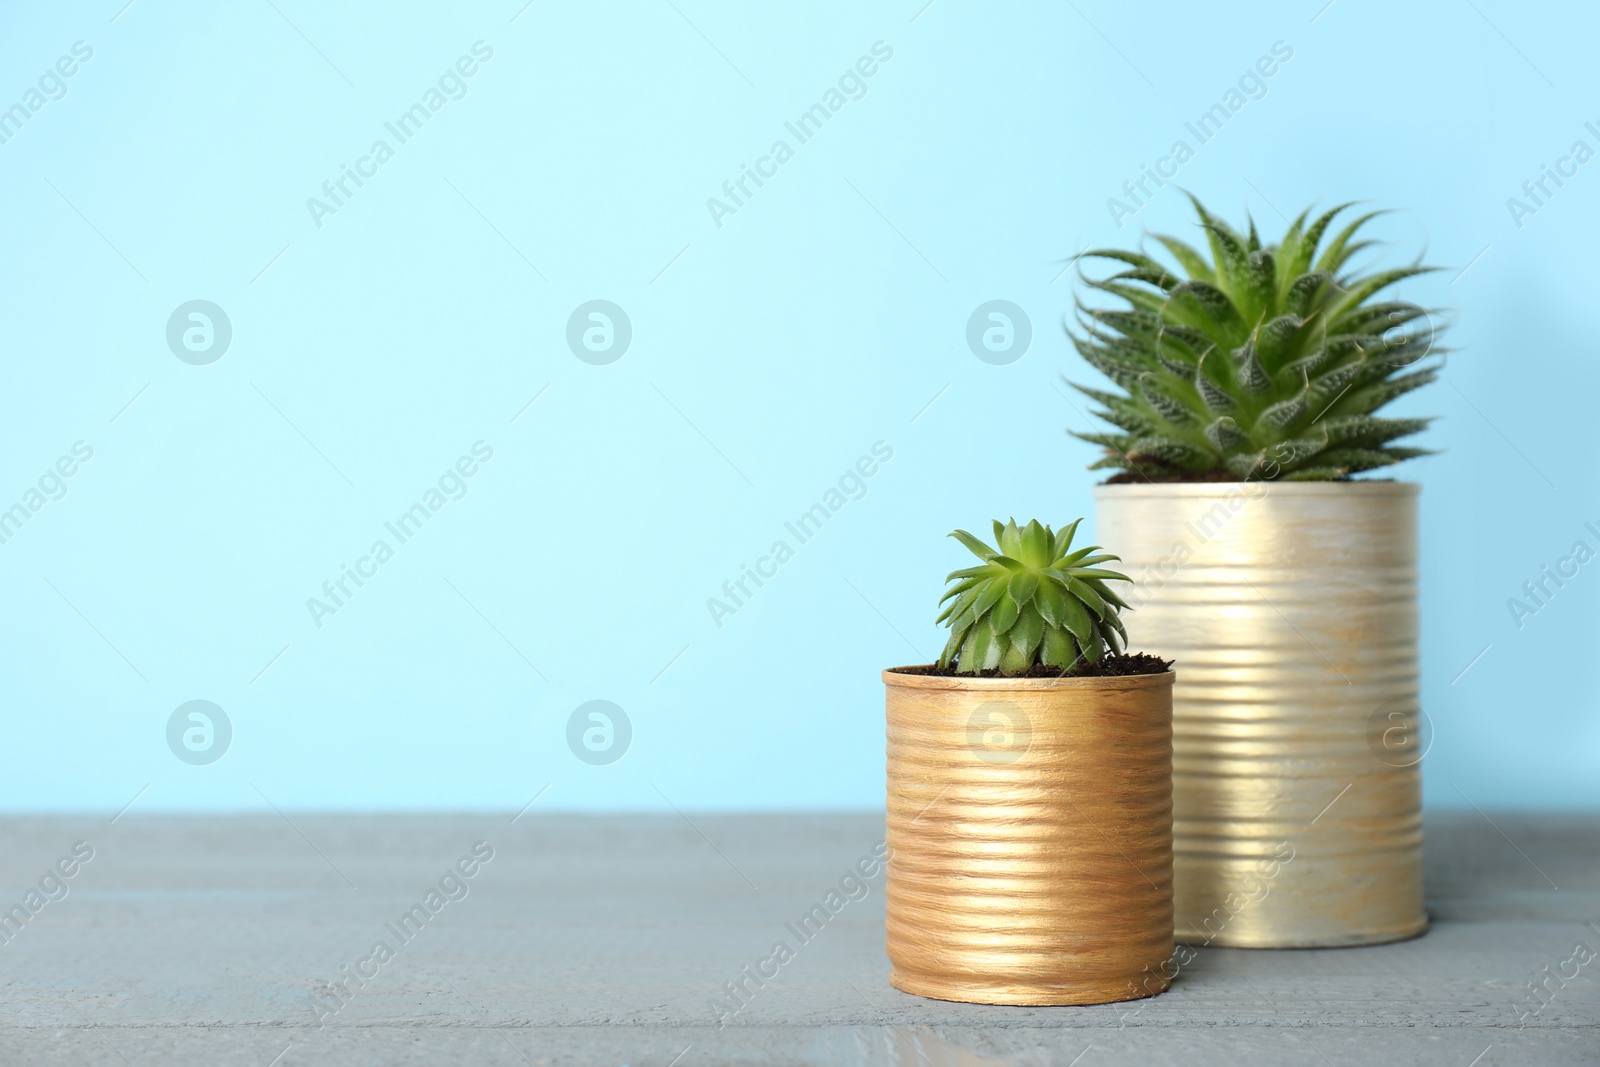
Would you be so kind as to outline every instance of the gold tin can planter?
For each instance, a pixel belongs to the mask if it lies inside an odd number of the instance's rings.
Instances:
[[[1176,936],[1183,943],[1258,948],[1330,947],[1385,943],[1424,932],[1420,770],[1425,720],[1418,702],[1417,485],[1391,482],[1304,483],[1252,482],[1102,486],[1095,488],[1099,541],[1117,547],[1123,571],[1135,579],[1126,620],[1133,647],[1176,660],[1183,674],[1174,691],[1174,843]]]
[[[887,941],[892,986],[935,999],[1005,1005],[1061,1005],[1106,1003],[1152,996],[1167,988],[1173,947],[1171,820],[1171,674],[1071,679],[957,678],[907,674],[883,671],[887,692]]]

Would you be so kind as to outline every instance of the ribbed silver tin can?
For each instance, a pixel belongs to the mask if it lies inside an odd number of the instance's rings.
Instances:
[[[1418,700],[1417,485],[1392,482],[1250,482],[1097,486],[1097,542],[1123,558],[1121,569],[1136,581],[1125,617],[1132,648],[1174,659],[1174,891],[1177,941],[1237,947],[1317,947],[1373,944],[1413,937],[1424,930],[1420,762],[1429,736]]]

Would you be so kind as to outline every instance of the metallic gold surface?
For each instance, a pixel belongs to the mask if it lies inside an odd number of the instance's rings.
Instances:
[[[944,678],[883,672],[887,693],[887,943],[893,985],[907,992],[939,999],[993,1004],[1044,1005],[1104,1003],[1150,996],[1166,989],[1173,947],[1171,840],[1171,675],[1068,679]]]
[[[1136,580],[1125,618],[1132,649],[1175,659],[1179,680],[1174,691],[1174,840],[1176,931],[1179,942],[1245,947],[1321,947],[1380,943],[1416,936],[1428,925],[1423,906],[1418,684],[1417,485],[1404,483],[1254,483],[1097,486],[1098,542],[1122,557],[1121,570]]]

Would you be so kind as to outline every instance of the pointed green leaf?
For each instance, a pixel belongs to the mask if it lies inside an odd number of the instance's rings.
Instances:
[[[1274,255],[1268,250],[1250,251],[1237,287],[1233,295],[1241,315],[1246,321],[1253,324],[1276,314],[1276,269]]]
[[[1372,386],[1351,390],[1341,402],[1351,411],[1372,412],[1402,395],[1437,379],[1437,371],[1433,368],[1427,368],[1407,375],[1393,378]]]
[[[1198,395],[1208,413],[1214,415],[1226,415],[1236,412],[1239,406],[1232,394],[1223,386],[1211,380],[1204,367],[1200,366],[1196,368],[1194,383]]]
[[[981,583],[981,578],[969,577],[952,586],[941,596],[939,604],[951,598],[956,597]]]
[[[1209,466],[1212,458],[1210,454],[1191,444],[1168,437],[1152,435],[1134,439],[1126,454],[1132,462],[1153,461],[1192,470],[1203,470]]]
[[[1336,274],[1346,261],[1357,250],[1347,247],[1350,241],[1360,227],[1370,220],[1386,213],[1382,211],[1374,211],[1361,216],[1350,223],[1335,236],[1316,262],[1316,270]]]
[[[1278,286],[1280,294],[1286,290],[1288,283],[1295,277],[1291,272],[1291,265],[1297,260],[1304,238],[1304,225],[1310,211],[1302,211],[1300,215],[1291,223],[1276,251],[1276,256],[1278,275]]]
[[[987,617],[988,623],[997,635],[1006,633],[1015,622],[1020,613],[1020,604],[1008,594],[999,598]]]
[[[1158,234],[1152,234],[1155,240],[1161,243],[1191,277],[1195,279],[1214,283],[1216,278],[1214,271],[1201,254],[1191,246],[1184,242],[1175,238]]]
[[[1245,447],[1249,442],[1249,435],[1229,416],[1221,416],[1206,426],[1204,430],[1205,436],[1220,453],[1226,455]]]
[[[1131,578],[1118,572],[1106,569],[1087,567],[1073,568],[1070,573],[1072,577],[1080,579],[1095,579],[1100,581],[1113,580],[1132,582]]]
[[[1057,531],[1054,538],[1054,543],[1052,547],[1052,557],[1059,558],[1067,552],[1071,545],[1077,529],[1083,519],[1079,518]]]
[[[1106,281],[1128,281],[1144,283],[1165,291],[1184,279],[1170,273],[1164,268],[1157,265],[1155,269],[1137,269],[1119,272],[1107,278]]]
[[[1095,623],[1089,612],[1078,598],[1068,595],[1066,599],[1067,608],[1063,623],[1076,639],[1081,647],[1094,641]]]
[[[1257,428],[1265,428],[1271,431],[1268,440],[1282,436],[1301,419],[1307,415],[1309,410],[1307,390],[1296,396],[1270,405],[1263,410],[1257,421]]]
[[[1299,275],[1290,285],[1284,297],[1283,308],[1286,313],[1308,318],[1323,302],[1331,287],[1333,277],[1325,272],[1314,272]]]
[[[976,627],[977,639],[975,644],[976,660],[974,665],[976,670],[993,670],[998,664],[1002,649],[1001,644],[1002,640],[994,631],[987,619]]]
[[[1150,372],[1140,378],[1138,397],[1170,427],[1184,427],[1196,421],[1194,413],[1189,406],[1169,395],[1158,375]],[[1170,386],[1177,387],[1180,383],[1172,382]]]
[[[998,539],[998,543],[1001,554],[1016,560],[1020,557],[1021,543],[1021,533],[1013,517],[1001,529]]]
[[[1041,615],[1030,606],[1021,613],[1008,634],[1008,639],[1013,647],[1031,659],[1043,636],[1045,624]]]
[[[1399,460],[1382,449],[1362,449],[1351,448],[1329,450],[1318,457],[1320,463],[1332,464],[1344,469],[1346,473],[1355,473],[1390,466]]]
[[[1051,545],[1051,539],[1044,526],[1035,519],[1030,521],[1022,531],[1021,542],[1021,560],[1029,567],[1042,567],[1051,562],[1049,556]]]
[[[996,579],[988,582],[984,585],[975,601],[973,609],[977,614],[982,615],[989,612],[1000,599],[1005,592],[1007,583],[1002,579]]]
[[[1161,312],[1163,320],[1200,330],[1212,342],[1230,348],[1238,344],[1249,331],[1246,322],[1226,292],[1206,282],[1190,281],[1173,288]]]
[[[1253,343],[1248,342],[1233,352],[1235,378],[1245,392],[1258,396],[1270,392],[1272,385],[1272,381],[1255,350]]]
[[[962,593],[958,599],[944,609],[943,613],[935,621],[941,623],[948,618],[958,618],[973,607],[981,591],[975,587]]]
[[[1328,308],[1327,314],[1331,321],[1330,329],[1337,328],[1342,317],[1379,291],[1405,279],[1437,271],[1440,268],[1413,266],[1380,272],[1362,279],[1347,289],[1341,291]]]
[[[1248,252],[1245,243],[1221,220],[1211,215],[1193,194],[1187,194],[1206,233],[1218,281],[1222,287],[1231,291],[1242,272]]]
[[[1066,576],[1065,583],[1068,592],[1074,595],[1098,617],[1103,618],[1112,610],[1092,587],[1087,582]]]
[[[1167,299],[1164,294],[1147,290],[1123,282],[1085,278],[1082,283],[1091,288],[1110,293],[1123,299],[1136,308],[1151,312],[1159,312]]]
[[[984,628],[979,625],[974,625],[968,631],[963,641],[958,655],[959,671],[963,673],[974,673],[977,668],[973,665],[979,662],[977,651],[978,634]]]
[[[1286,277],[1293,279],[1304,275],[1309,269],[1323,235],[1329,225],[1337,215],[1353,205],[1353,203],[1344,203],[1326,212],[1304,230],[1291,258],[1283,264]],[[1284,243],[1287,250],[1288,241]]]
[[[1394,419],[1355,414],[1327,418],[1322,422],[1332,445],[1372,448],[1398,438],[1415,434],[1426,429],[1432,420],[1428,418]]]
[[[1077,655],[1077,648],[1075,643],[1065,630],[1053,627],[1046,629],[1043,637],[1040,659],[1045,665],[1065,671],[1076,665]]]
[[[1119,626],[1102,626],[1099,632],[1111,652],[1120,655],[1125,647],[1126,639]]]
[[[1000,672],[1003,676],[1014,676],[1025,672],[1031,665],[1031,659],[1006,636],[999,639],[1001,651],[998,664]]]
[[[958,618],[957,625],[952,628],[946,647],[946,652],[953,657],[963,645],[972,629],[976,624],[976,617],[969,613]]]
[[[972,535],[963,530],[958,529],[952,532],[949,536],[956,538],[974,554],[987,561],[994,553],[993,549]]]
[[[1260,452],[1246,453],[1239,453],[1226,458],[1223,465],[1232,474],[1241,480],[1251,480],[1267,457],[1265,450]]]
[[[1024,607],[1031,602],[1039,583],[1039,576],[1035,573],[1027,571],[1013,575],[1010,579],[1008,585],[1008,594],[1020,607]]]
[[[1062,626],[1065,622],[1067,610],[1067,594],[1055,581],[1041,582],[1035,594],[1033,603],[1049,626]]]
[[[1111,259],[1122,262],[1139,269],[1165,272],[1165,269],[1159,261],[1140,253],[1123,250],[1111,249],[1096,249],[1083,252],[1076,259],[1091,258]]]
[[[1289,357],[1298,353],[1307,338],[1315,336],[1315,332],[1304,329],[1306,320],[1291,314],[1283,314],[1269,320],[1256,333],[1254,343],[1264,367],[1271,373],[1282,367]]]
[[[1081,579],[1093,589],[1101,598],[1107,604],[1121,610],[1128,610],[1128,604],[1106,584],[1106,580],[1098,577],[1091,577]],[[1118,625],[1117,615],[1114,610],[1110,615],[1108,620]],[[1131,579],[1119,576],[1117,580],[1128,581],[1131,585]]]

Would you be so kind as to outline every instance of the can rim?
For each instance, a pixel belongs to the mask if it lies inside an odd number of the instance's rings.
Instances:
[[[1096,691],[1124,691],[1173,686],[1177,672],[1171,669],[1161,673],[1132,675],[1048,678],[949,676],[917,675],[901,673],[907,666],[929,666],[924,664],[887,668],[880,675],[886,685],[907,688],[955,691],[996,692],[1013,691],[1032,692],[1069,689]]]
[[[1101,484],[1092,487],[1095,497],[1228,497],[1247,491],[1250,496],[1310,496],[1327,497],[1354,494],[1378,496],[1414,496],[1421,493],[1421,483],[1390,481],[1305,482],[1258,481],[1126,483],[1113,485]]]

